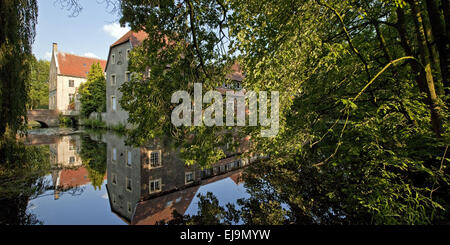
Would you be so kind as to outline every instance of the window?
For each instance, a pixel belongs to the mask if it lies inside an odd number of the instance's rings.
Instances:
[[[193,172],[189,172],[185,173],[185,184],[187,184],[192,183],[194,179],[193,176]]]
[[[75,161],[75,156],[74,158],[73,156],[69,158],[70,165],[71,163],[72,165]]]
[[[132,183],[130,178],[126,177],[126,188],[128,191],[132,191]]]
[[[132,211],[131,203],[129,201],[127,204],[127,209],[130,214]]]
[[[69,87],[74,87],[74,80],[69,80]]]
[[[162,167],[161,166],[161,160],[160,151],[151,151],[149,155],[149,160],[150,168]]]
[[[129,81],[127,82],[131,81],[131,73],[127,71],[125,75],[125,81]]]
[[[206,169],[202,171],[202,178],[207,177],[212,175],[212,169],[210,168],[211,169]]]
[[[129,151],[127,153],[127,164],[130,168],[132,165],[132,153],[133,152]]]
[[[116,174],[113,173],[112,176],[112,182],[115,186],[117,183],[117,178]]]
[[[113,96],[111,98],[111,105],[112,111],[116,111],[117,107],[116,109],[116,98],[117,97]]]
[[[156,179],[158,180],[150,180],[149,185],[150,188],[149,189],[150,194],[158,192],[162,191],[161,190],[161,179]]]
[[[130,54],[130,50],[129,48],[126,52],[126,59],[129,60]]]
[[[114,64],[115,64],[115,56],[116,55],[112,54],[111,59],[111,63]]]
[[[116,84],[116,75],[111,75],[111,86],[115,86]]]
[[[113,148],[112,151],[112,161],[117,161],[117,152],[116,148]]]
[[[69,104],[73,103],[74,99],[74,94],[70,93],[69,96]]]

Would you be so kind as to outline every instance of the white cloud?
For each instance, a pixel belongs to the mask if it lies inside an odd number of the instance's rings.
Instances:
[[[121,27],[119,23],[111,23],[113,24],[104,25],[103,28],[104,31],[113,37],[117,39],[121,37],[129,31],[131,29],[128,27]]]
[[[87,53],[86,53],[82,56],[93,58],[99,59],[101,58],[93,53],[89,52]]]

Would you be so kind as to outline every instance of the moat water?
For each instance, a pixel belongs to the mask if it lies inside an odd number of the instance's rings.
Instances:
[[[199,196],[212,193],[217,199],[221,207],[229,203],[239,206],[237,200],[249,197],[242,175],[247,162],[235,157],[230,157],[206,169],[195,166],[186,166],[175,150],[158,141],[147,147],[133,147],[126,144],[126,138],[111,132],[101,132],[67,129],[32,129],[26,138],[21,140],[24,144],[24,153],[29,155],[29,162],[24,163],[23,170],[10,170],[3,166],[0,181],[0,224],[86,225],[118,225],[137,224],[152,225],[162,221],[171,222],[174,211],[183,215],[196,215],[199,211]]]

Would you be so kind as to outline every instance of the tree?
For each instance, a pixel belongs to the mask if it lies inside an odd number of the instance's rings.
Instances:
[[[25,129],[26,119],[26,105],[28,101],[28,89],[27,85],[30,77],[30,64],[32,57],[31,47],[35,36],[35,27],[37,20],[37,0],[6,0],[0,2],[0,116],[0,136],[3,136],[7,128],[15,133],[19,130]]]
[[[435,88],[444,88],[435,59],[431,59],[426,42],[429,31],[420,18],[428,17],[419,1],[296,1],[231,0],[227,1],[165,1],[145,4],[122,0],[122,23],[129,23],[133,29],[147,31],[150,38],[135,52],[130,67],[137,74],[150,67],[152,73],[149,78],[139,77],[121,87],[124,94],[121,106],[130,112],[130,122],[136,125],[134,140],[140,144],[153,137],[163,134],[174,135],[180,139],[192,135],[194,139],[185,144],[187,161],[205,164],[208,154],[214,161],[221,152],[215,150],[226,138],[217,137],[218,130],[203,127],[174,129],[170,123],[169,113],[173,107],[168,100],[173,91],[181,89],[190,91],[193,82],[200,81],[208,88],[214,88],[224,75],[230,60],[224,57],[222,45],[227,45],[225,56],[236,57],[246,74],[244,87],[256,91],[280,91],[280,132],[277,137],[265,138],[260,136],[260,127],[245,127],[240,130],[242,137],[250,135],[252,143],[251,153],[270,156],[266,173],[279,169],[283,172],[301,173],[301,176],[276,177],[272,188],[286,187],[278,194],[288,199],[292,210],[304,210],[292,222],[313,221],[311,213],[330,218],[329,207],[333,207],[334,219],[322,223],[357,223],[410,224],[443,222],[449,214],[448,178],[446,150],[449,139],[448,111],[443,91]],[[171,45],[164,43],[165,36]]]
[[[39,109],[48,109],[49,98],[48,95],[48,81],[50,66],[50,62],[45,60],[37,60],[33,57],[31,64],[31,72],[29,84],[30,88],[29,93],[29,101],[27,107],[28,110]]]
[[[130,68],[137,76],[122,86],[122,107],[130,113],[129,122],[136,125],[130,137],[137,144],[143,144],[152,138],[162,135],[171,135],[183,145],[186,162],[207,165],[223,156],[219,146],[224,144],[228,138],[221,135],[228,128],[188,127],[175,128],[171,123],[169,115],[174,106],[169,99],[173,92],[179,90],[192,91],[193,83],[202,82],[207,91],[222,83],[229,65],[238,61],[245,73],[244,88],[255,91],[280,91],[280,132],[276,137],[266,138],[260,136],[261,127],[243,127],[238,132],[243,136],[251,136],[251,153],[269,157],[255,166],[257,174],[244,179],[258,187],[267,183],[268,188],[255,188],[246,206],[248,223],[283,222],[284,211],[280,209],[282,203],[287,203],[291,211],[287,223],[376,224],[415,224],[448,223],[450,212],[448,145],[450,141],[448,98],[445,92],[448,85],[442,78],[446,76],[441,64],[442,36],[434,36],[444,26],[448,28],[448,1],[443,1],[441,13],[438,6],[417,0],[326,1],[320,0],[296,1],[277,0],[179,1],[143,1],[121,0],[122,24],[129,24],[133,30],[145,30],[150,36],[142,46],[133,51]],[[273,205],[260,207],[263,202],[258,200],[271,201]],[[140,75],[150,67],[151,76]],[[439,57],[432,57],[435,48]],[[258,210],[257,216],[252,214],[251,210]],[[439,17],[429,15],[438,12]]]
[[[93,112],[102,112],[106,111],[106,80],[102,69],[99,63],[94,63],[91,68],[87,78],[86,82],[80,85],[78,93],[80,94],[81,110],[82,115],[88,117]]]

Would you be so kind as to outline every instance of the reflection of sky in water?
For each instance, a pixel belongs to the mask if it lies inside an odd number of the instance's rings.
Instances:
[[[46,225],[121,225],[125,224],[118,216],[111,212],[111,210],[106,189],[106,180],[100,190],[95,190],[93,186],[89,184],[81,187],[82,191],[76,191],[76,195],[72,195],[72,191],[61,193],[58,200],[54,200],[53,190],[47,191],[35,199],[30,201],[28,205],[28,212],[36,215],[38,220],[42,221]],[[51,176],[47,176],[46,178],[51,178]]]
[[[50,190],[44,193],[35,199],[31,200],[28,205],[27,212],[36,215],[38,220],[42,221],[46,225],[121,225],[125,224],[117,215],[111,212],[105,180],[100,190],[95,190],[93,186],[89,184],[79,187],[79,190],[70,190],[65,192],[61,192],[58,200],[54,200],[54,191]],[[198,210],[198,194],[206,195],[208,192],[212,192],[217,198],[221,207],[229,203],[235,204],[238,209],[236,200],[250,197],[245,188],[243,183],[237,185],[230,177],[222,180],[212,183],[200,187],[185,213],[190,215],[197,214]],[[44,178],[51,182],[51,176],[49,175]]]
[[[250,196],[246,191],[243,183],[237,185],[231,178],[227,178],[222,180],[202,186],[198,190],[194,198],[185,213],[191,215],[197,214],[198,210],[198,203],[199,201],[198,194],[206,195],[209,192],[213,193],[219,201],[219,205],[225,207],[226,204],[229,203],[235,204],[237,209],[237,200],[243,198],[249,198]]]
[[[80,148],[85,144],[96,144],[98,141],[93,140],[80,141],[85,134],[71,135],[73,129],[38,129],[33,131],[31,135],[38,135],[41,137],[36,137],[34,144],[41,142],[48,144],[46,136],[56,136],[48,139],[53,142],[50,146],[50,164],[61,164],[62,170],[58,167],[54,170],[53,177],[49,174],[44,177],[45,186],[49,187],[53,186],[54,181],[63,186],[83,185],[81,187],[73,188],[67,191],[59,192],[59,198],[55,201],[55,190],[49,190],[34,199],[29,201],[26,213],[35,215],[38,221],[46,225],[120,225],[127,224],[116,213],[112,212],[106,187],[106,180],[104,180],[100,190],[96,190],[89,182],[88,170],[83,167],[78,172],[78,170],[82,165],[80,154]],[[206,195],[209,191],[218,199],[219,205],[224,206],[229,203],[235,204],[237,208],[237,200],[243,198],[249,198],[249,194],[246,191],[243,184],[236,184],[230,177],[202,186],[197,186],[198,190],[186,210],[185,214],[195,215],[198,211],[198,194]],[[108,135],[112,137],[105,147],[111,147],[115,145],[114,142],[119,146],[123,145],[123,139],[114,135]],[[174,169],[164,169],[169,174],[175,171],[185,171],[184,167],[174,166]],[[87,153],[92,154],[97,154],[94,147],[87,147]],[[168,206],[173,205],[173,202],[179,203],[183,197],[178,197],[178,199],[169,201]],[[121,193],[113,193],[115,197],[120,197]],[[142,176],[138,174],[137,178],[141,181]],[[71,134],[66,136],[57,136],[60,134]],[[106,156],[104,160],[108,165]],[[123,152],[127,148],[123,146]],[[186,208],[186,202],[182,208]],[[130,203],[138,200],[131,201],[127,199]],[[66,171],[63,175],[61,171]],[[120,186],[120,188],[125,188],[125,186]],[[188,198],[192,198],[191,193]],[[180,180],[184,182],[184,178]]]

